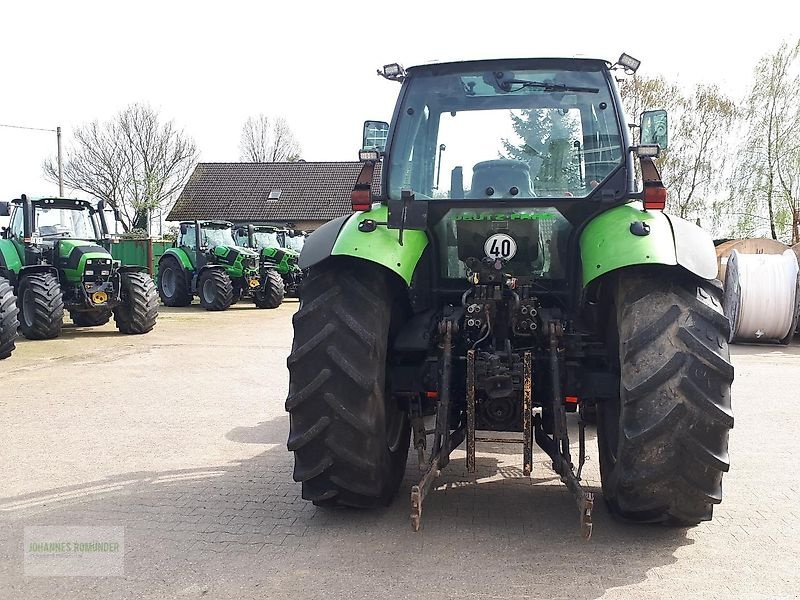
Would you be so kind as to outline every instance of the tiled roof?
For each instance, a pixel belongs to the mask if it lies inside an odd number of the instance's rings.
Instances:
[[[171,221],[195,219],[222,219],[236,221],[276,221],[329,220],[351,212],[351,192],[362,167],[362,162],[344,162],[243,163],[198,163],[167,219]],[[376,164],[372,192],[377,195],[380,179],[380,164]]]

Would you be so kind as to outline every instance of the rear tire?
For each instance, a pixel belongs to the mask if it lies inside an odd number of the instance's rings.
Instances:
[[[189,289],[189,284],[187,280],[186,271],[177,259],[172,256],[167,256],[160,262],[158,273],[158,293],[162,302],[167,306],[172,307],[181,307],[190,305],[192,300],[192,295]]]
[[[228,309],[231,305],[233,301],[233,292],[231,279],[226,272],[219,268],[207,269],[200,277],[198,284],[198,292],[200,299],[200,303],[203,308],[210,311],[223,311]]]
[[[71,310],[70,315],[72,321],[75,326],[84,327],[101,326],[106,324],[111,319],[112,311],[107,308],[94,309],[96,310],[85,311]]]
[[[304,294],[299,310],[293,317],[294,337],[292,352],[286,362],[291,373],[286,409],[290,414],[290,432],[286,447],[295,454],[294,480],[302,483],[302,497],[317,505],[367,507],[390,504],[403,478],[410,438],[407,414],[385,390],[385,370],[393,296],[385,273],[363,264],[330,261],[314,268],[304,284]]]
[[[734,372],[729,359],[728,343],[729,323],[722,311],[719,291],[706,281],[672,281],[662,275],[623,275],[618,282],[611,319],[616,315],[620,395],[618,401],[602,401],[598,407],[598,441],[603,494],[612,513],[627,520],[642,522],[662,522],[684,526],[711,519],[714,505],[722,500],[722,475],[729,470],[728,435],[733,425],[730,390]]]
[[[59,282],[55,276],[49,273],[35,273],[28,275],[24,275],[19,285],[18,305],[20,310],[20,329],[26,338],[34,340],[52,339],[59,336],[63,325],[64,313],[64,304]]]
[[[268,308],[270,309],[279,307],[283,300],[285,292],[283,278],[274,270],[270,269],[265,272],[264,279],[261,286],[256,290],[253,296],[255,305],[259,308]]]
[[[114,308],[114,319],[118,330],[125,334],[144,334],[150,332],[155,326],[158,314],[158,294],[154,283],[148,274],[139,272],[130,272],[120,274],[121,299],[122,303]]]
[[[15,348],[15,342],[19,325],[18,320],[18,311],[17,302],[13,292],[13,288],[6,279],[0,278],[0,360],[7,358],[11,355]]]

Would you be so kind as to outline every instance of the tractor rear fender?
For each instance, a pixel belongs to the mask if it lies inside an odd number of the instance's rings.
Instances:
[[[622,268],[637,265],[658,265],[679,266],[704,279],[710,280],[717,277],[716,255],[712,239],[704,230],[683,219],[657,211],[642,211],[640,203],[631,203],[608,210],[595,217],[584,228],[580,236],[580,250],[582,262],[582,279],[584,287],[605,274]]]
[[[352,215],[338,218],[325,224],[309,236],[305,243],[299,258],[299,266],[304,270],[332,256],[349,256],[379,264],[400,276],[408,287],[421,255],[429,242],[425,231],[405,230],[403,236],[403,246],[399,242],[399,230],[389,230],[384,224],[359,230],[359,224],[367,220],[386,223],[387,217],[387,206],[379,206],[368,212],[358,212]]]
[[[195,269],[188,254],[184,249],[178,247],[176,248],[168,248],[159,259],[159,265],[168,255],[176,258],[186,271],[192,272]]]
[[[159,268],[159,274],[161,271],[161,263],[168,257],[172,257],[178,261],[183,268],[184,277],[189,290],[193,290],[194,267],[188,253],[183,249],[179,247],[173,247],[166,250],[162,256],[160,257],[158,262]]]

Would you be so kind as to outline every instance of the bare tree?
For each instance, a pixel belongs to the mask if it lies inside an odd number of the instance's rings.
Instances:
[[[241,160],[245,162],[294,162],[300,159],[300,146],[287,122],[283,117],[279,117],[271,119],[263,114],[256,117],[249,117],[245,122],[242,129],[240,145]]]
[[[672,208],[683,218],[710,217],[713,222],[714,209],[713,200],[727,183],[725,176],[727,159],[729,152],[728,137],[737,117],[737,107],[733,101],[720,92],[717,86],[697,85],[692,96],[683,99],[675,116],[673,142],[664,157],[665,180],[672,196]]]
[[[175,199],[197,161],[198,153],[193,140],[176,127],[172,121],[163,122],[157,112],[146,104],[132,104],[109,121],[102,123],[95,121],[75,129],[73,145],[67,149],[64,165],[64,182],[69,187],[104,201],[116,211],[125,231],[133,229],[148,229],[150,215],[156,210],[166,210]],[[50,158],[44,165],[45,177],[57,181],[57,167]]]
[[[619,81],[619,88],[625,112],[629,123],[638,123],[640,115],[643,111],[653,109],[663,109],[673,114],[684,101],[680,87],[662,76],[650,77],[636,75]]]
[[[800,76],[798,72],[800,53],[800,40],[792,46],[784,42],[777,51],[762,58],[755,69],[754,79],[745,103],[746,134],[738,155],[736,175],[733,181],[737,192],[734,198],[738,217],[736,233],[752,234],[763,224],[768,226],[770,234],[774,239],[782,238],[793,243],[800,241]]]
[[[728,148],[726,142],[737,115],[735,103],[714,86],[697,85],[691,96],[685,96],[677,85],[662,77],[648,78],[637,76],[622,82],[620,90],[628,117],[638,120],[639,114],[647,109],[666,109],[669,114],[671,139],[669,147],[657,161],[664,181],[669,190],[669,209],[684,218],[714,218],[714,200],[726,182],[724,177]]]

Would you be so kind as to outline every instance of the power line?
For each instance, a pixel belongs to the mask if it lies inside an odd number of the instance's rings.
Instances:
[[[38,131],[51,132],[56,132],[56,129],[48,129],[31,127],[14,125],[4,124],[0,124],[0,127],[13,128],[18,129]]]
[[[57,137],[57,151],[58,171],[59,193],[60,198],[64,196],[62,161],[61,134],[61,126],[51,129],[39,128],[6,124],[0,124],[0,127],[11,128],[22,130],[40,131],[45,132],[56,133]]]

